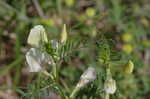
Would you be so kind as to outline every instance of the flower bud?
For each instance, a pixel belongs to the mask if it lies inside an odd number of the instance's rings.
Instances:
[[[108,77],[105,82],[104,85],[104,89],[107,94],[114,94],[116,91],[116,81],[111,78],[113,77]]]
[[[26,60],[29,66],[30,70],[30,72],[42,72],[44,70],[44,66],[47,64],[51,64],[52,63],[52,59],[47,53],[43,53],[40,51],[34,48],[31,48],[26,54]]]
[[[40,47],[42,42],[48,42],[48,40],[44,27],[42,25],[38,25],[36,26],[33,28],[32,28],[28,37],[28,41],[27,39],[28,44],[29,44],[35,47]]]
[[[82,87],[91,82],[95,80],[96,78],[97,73],[96,72],[95,68],[91,67],[90,67],[81,75],[79,83],[78,82],[77,87]]]
[[[61,38],[60,42],[64,44],[65,44],[67,40],[67,36],[66,25],[64,23],[63,29],[61,34]]]
[[[131,60],[128,62],[129,63],[125,65],[124,69],[124,73],[127,74],[131,74],[133,72],[134,66],[134,64]]]

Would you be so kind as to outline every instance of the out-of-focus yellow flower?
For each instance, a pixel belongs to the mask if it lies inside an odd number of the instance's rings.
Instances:
[[[69,7],[72,7],[73,6],[75,1],[73,0],[65,0],[65,4]]]
[[[50,25],[50,26],[54,26],[55,23],[53,19],[49,18],[50,19],[43,19],[41,20],[41,24]]]
[[[148,40],[144,40],[143,43],[144,46],[146,47],[150,47],[150,41]]]
[[[93,17],[96,13],[95,9],[91,8],[87,8],[86,11],[86,15],[89,17]]]
[[[125,42],[130,42],[131,41],[133,37],[132,37],[131,33],[124,33],[122,36],[122,40]]]
[[[131,44],[124,44],[122,48],[123,51],[129,54],[133,51],[133,48]]]
[[[134,67],[134,63],[130,60],[124,67],[124,73],[127,74],[131,74],[133,71]]]
[[[60,42],[64,44],[66,43],[67,39],[67,33],[66,28],[66,24],[64,24],[63,29],[61,34],[61,38]]]
[[[144,17],[142,17],[141,20],[140,20],[143,25],[147,27],[149,26],[149,21]]]

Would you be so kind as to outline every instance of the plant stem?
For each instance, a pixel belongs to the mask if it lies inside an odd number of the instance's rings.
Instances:
[[[57,9],[60,16],[61,14],[62,10],[61,12],[62,7],[61,3],[63,2],[60,0],[55,1],[57,2]]]
[[[47,76],[48,76],[53,80],[55,87],[59,92],[62,98],[63,99],[68,99],[67,95],[66,97],[63,91],[59,86],[55,78],[56,77],[52,77],[54,76],[52,75],[46,71],[43,71],[43,73]],[[55,65],[55,67],[56,67],[56,66]]]
[[[47,72],[48,71],[43,71],[43,73],[47,76],[49,76],[53,81],[54,79],[53,75]]]
[[[56,65],[57,64],[53,65],[53,72],[56,82],[58,82],[58,69]]]
[[[76,87],[72,92],[70,96],[70,99],[74,99],[77,93],[80,89],[79,87]]]
[[[55,87],[59,92],[61,96],[62,99],[67,99],[67,95],[66,97],[63,91],[59,86],[60,85],[56,85],[56,87]]]
[[[106,92],[105,97],[104,99],[109,99],[109,93],[108,95]]]

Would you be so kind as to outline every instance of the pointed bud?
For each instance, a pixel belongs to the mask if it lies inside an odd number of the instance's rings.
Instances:
[[[44,70],[44,66],[47,64],[51,64],[52,63],[52,59],[47,53],[43,53],[40,51],[34,48],[31,48],[26,54],[26,60],[29,66],[30,70],[30,72],[42,72]]]
[[[91,67],[90,67],[81,75],[79,83],[78,82],[77,87],[82,87],[91,82],[95,80],[96,78],[97,73],[96,72],[95,68]]]
[[[64,44],[66,43],[67,39],[67,33],[66,28],[66,24],[64,24],[63,29],[61,34],[61,38],[60,42]]]
[[[133,72],[134,66],[134,64],[131,60],[128,62],[129,63],[125,65],[124,69],[124,73],[127,74],[131,74]]]
[[[116,81],[111,78],[113,77],[108,77],[105,82],[104,85],[104,89],[107,94],[114,94],[116,91]]]
[[[43,26],[42,25],[38,25],[36,26],[33,28],[32,28],[28,37],[28,42],[27,40],[28,44],[29,44],[35,47],[40,47],[42,42],[48,42],[48,40],[47,35]]]

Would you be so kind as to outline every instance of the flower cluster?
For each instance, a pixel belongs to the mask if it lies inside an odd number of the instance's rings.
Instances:
[[[38,25],[31,29],[28,39],[28,44],[32,46],[26,54],[26,60],[29,66],[30,70],[30,72],[42,72],[47,75],[51,77],[52,79],[53,80],[57,82],[57,75],[58,73],[56,64],[55,66],[53,65],[57,63],[56,59],[61,59],[57,55],[58,54],[59,54],[59,50],[57,53],[57,48],[58,50],[60,46],[61,47],[66,44],[67,40],[67,36],[66,25],[64,25],[61,35],[60,43],[55,40],[50,40],[49,42],[47,34],[44,29],[43,26],[39,25]],[[85,70],[81,76],[79,81],[76,86],[72,92],[70,96],[71,99],[75,98],[75,96],[80,89],[97,79],[97,73],[94,67],[88,67],[87,70]],[[117,88],[116,86],[116,82],[112,77],[110,70],[110,66],[108,64],[104,64],[109,66],[106,67],[106,79],[104,83],[104,90],[106,94],[106,99],[108,99],[109,95],[115,93]],[[130,74],[133,72],[134,66],[133,62],[131,60],[124,66],[123,70],[125,74]],[[52,75],[46,71],[46,67],[49,65],[52,65],[54,70],[53,73],[55,75]],[[47,51],[47,46],[53,49],[54,49],[54,53],[52,54]],[[56,86],[62,94],[64,94],[62,90],[57,86]],[[128,37],[127,33],[124,37]],[[62,95],[63,98],[66,95]],[[69,99],[69,97],[65,98],[68,99]],[[57,56],[57,57],[55,57],[55,55]],[[103,62],[102,62],[103,64],[105,63]],[[61,51],[60,53],[61,54]]]
[[[50,65],[50,64],[54,64],[54,60],[53,59],[48,53],[44,51],[43,53],[42,49],[46,46],[43,45],[48,44],[50,43],[52,48],[55,49],[57,49],[59,44],[58,44],[57,40],[51,40],[49,43],[47,33],[46,34],[44,27],[42,25],[38,25],[34,27],[33,27],[30,32],[28,37],[28,41],[27,41],[29,45],[33,46],[32,47],[26,54],[26,59],[30,69],[30,72],[40,72],[45,70],[47,64]],[[60,42],[63,44],[65,44],[67,40],[67,37],[66,26],[65,24],[61,34],[61,38]]]
[[[45,68],[47,64],[51,64],[53,60],[52,61],[52,57],[47,54],[46,52],[42,52],[41,49],[41,47],[45,44],[43,43],[47,43],[48,41],[47,35],[43,26],[39,25],[36,26],[32,29],[31,29],[28,39],[28,44],[32,46],[34,48],[30,48],[30,49],[26,54],[26,59],[30,69],[30,72],[40,72],[44,71],[44,67]]]

